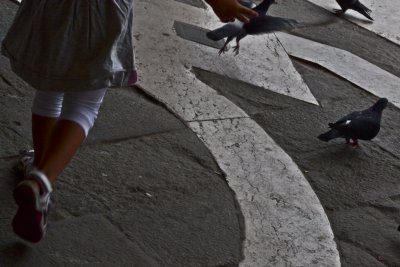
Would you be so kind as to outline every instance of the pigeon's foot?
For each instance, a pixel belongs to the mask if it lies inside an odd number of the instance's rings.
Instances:
[[[350,143],[353,148],[360,148],[358,141],[353,139],[353,141],[354,142]]]
[[[234,48],[233,51],[235,54],[236,57],[239,53],[240,46],[238,45],[237,45],[232,48]]]
[[[345,12],[341,9],[333,9],[334,13],[337,14],[342,14]]]
[[[219,55],[223,54],[229,50],[229,47],[225,44],[219,51],[218,53]]]
[[[357,140],[353,140],[353,142],[350,141],[350,139],[346,139],[346,143],[344,144],[349,145],[353,148],[360,148],[360,146]]]

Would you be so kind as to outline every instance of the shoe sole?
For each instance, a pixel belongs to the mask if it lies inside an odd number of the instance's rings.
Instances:
[[[29,183],[18,185],[14,192],[13,196],[16,203],[19,207],[17,212],[13,220],[12,224],[14,232],[20,237],[25,240],[30,242],[35,243],[39,242],[43,237],[45,233],[45,229],[42,225],[42,212],[37,211],[36,207],[36,203],[38,194],[33,187],[29,185]]]

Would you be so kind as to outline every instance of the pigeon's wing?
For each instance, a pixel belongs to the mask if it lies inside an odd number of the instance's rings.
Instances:
[[[249,0],[239,0],[238,2],[242,5],[248,8],[252,8],[256,7],[256,4],[253,2]]]
[[[248,34],[260,34],[267,33],[275,31],[285,31],[290,30],[294,28],[299,24],[296,20],[283,18],[264,15],[265,16],[259,16],[254,18],[248,23],[244,25],[245,29]]]
[[[335,129],[342,133],[348,132],[350,128],[354,125],[354,121],[358,119],[358,118],[362,116],[362,112],[358,111],[355,111],[343,117],[334,123],[329,123],[329,127],[333,129]]]
[[[329,125],[338,125],[346,124],[347,121],[356,119],[362,115],[364,111],[355,111],[343,117],[334,123],[330,123]]]
[[[236,36],[240,32],[242,25],[239,23],[233,22],[235,23],[230,23],[226,24],[223,26],[214,30],[207,32],[206,35],[208,38],[214,41],[218,41],[226,37],[232,37]]]

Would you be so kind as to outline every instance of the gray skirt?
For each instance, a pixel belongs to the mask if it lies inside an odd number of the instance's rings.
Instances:
[[[130,85],[136,82],[137,76],[135,67],[132,35],[133,13],[133,0],[23,0],[12,25],[2,43],[2,54],[9,58],[13,71],[35,89],[46,91],[61,91],[66,92],[91,90],[109,87]]]

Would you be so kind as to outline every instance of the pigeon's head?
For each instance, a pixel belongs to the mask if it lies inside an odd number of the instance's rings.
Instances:
[[[375,111],[381,112],[384,108],[385,109],[388,103],[388,99],[384,98],[380,98],[372,107],[372,110]]]

